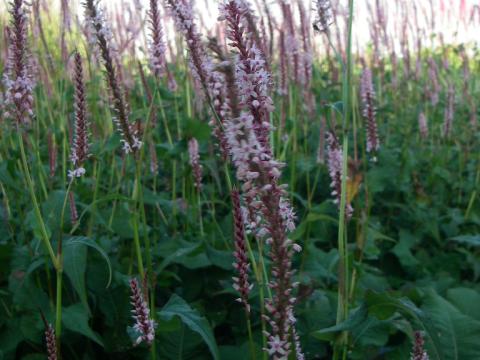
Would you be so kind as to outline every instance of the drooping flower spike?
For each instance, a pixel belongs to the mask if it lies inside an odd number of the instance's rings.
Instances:
[[[69,178],[80,177],[85,174],[84,163],[89,156],[88,129],[89,125],[87,117],[84,80],[83,76],[82,59],[79,53],[77,51],[74,56],[74,98],[75,120],[75,133],[70,156],[74,169],[69,171]]]
[[[330,0],[316,0],[314,1],[316,9],[316,16],[314,21],[313,26],[316,31],[321,32],[327,33],[331,24],[333,20],[333,15]]]
[[[341,191],[343,172],[343,152],[340,146],[339,142],[337,138],[333,132],[327,132],[327,143],[328,149],[327,160],[329,173],[331,181],[330,185],[332,190],[331,194],[334,198],[334,203],[340,208],[341,196]],[[345,209],[346,218],[350,219],[353,213],[353,209],[351,204],[347,203]]]
[[[27,41],[27,30],[28,22],[26,5],[23,0],[13,0],[10,4],[10,10],[11,22],[8,40],[9,44],[8,53],[8,58],[5,67],[3,82],[6,90],[5,95],[5,103],[6,111],[4,114],[5,118],[11,119],[19,125],[24,125],[30,123],[33,115],[33,91],[34,83],[28,56]]]
[[[272,292],[272,298],[265,301],[266,314],[265,319],[270,327],[265,333],[267,340],[266,352],[274,359],[286,359],[292,351],[292,343],[297,349],[296,353],[299,360],[303,357],[298,341],[294,334],[296,321],[293,309],[297,299],[292,295],[296,284],[292,283],[293,270],[291,269],[293,253],[302,249],[288,238],[288,234],[295,229],[295,215],[286,195],[285,186],[278,183],[283,165],[272,157],[268,139],[271,129],[269,122],[269,114],[273,109],[273,103],[268,93],[270,86],[270,75],[266,69],[265,62],[248,29],[248,22],[245,16],[247,9],[243,0],[231,0],[220,3],[220,19],[225,20],[227,25],[227,36],[230,46],[235,52],[235,79],[239,97],[239,116],[227,119],[225,126],[225,134],[233,163],[236,169],[236,177],[242,184],[242,190],[245,207],[243,211],[247,231],[253,234],[260,241],[264,241],[269,247],[269,256],[271,260],[271,275],[269,285]]]
[[[95,0],[85,0],[84,6],[92,29],[96,37],[96,42],[100,51],[105,69],[105,78],[111,92],[113,107],[116,115],[113,119],[122,138],[123,150],[126,154],[137,151],[142,145],[142,144],[134,125],[129,122],[129,112],[123,88],[120,84],[117,66],[113,59],[111,46],[112,40],[112,34],[106,23],[103,10],[98,7]]]
[[[195,138],[191,138],[188,143],[188,148],[190,164],[191,166],[195,182],[195,187],[200,191],[202,184],[202,167],[200,163],[199,152],[199,146],[198,142]]]
[[[411,356],[411,360],[429,360],[429,356],[428,355],[424,348],[424,341],[422,333],[420,331],[416,331],[414,334],[414,341],[413,350]]]
[[[156,324],[150,317],[150,310],[146,301],[137,279],[133,278],[130,280],[131,298],[131,303],[133,307],[132,313],[134,321],[134,328],[139,335],[134,344],[137,345],[144,341],[148,345],[152,344],[155,338],[155,328]]]
[[[237,276],[233,278],[234,284],[233,286],[235,290],[239,292],[240,296],[237,300],[243,304],[247,312],[250,313],[250,307],[248,299],[250,291],[253,286],[249,282],[248,276],[250,269],[250,265],[247,252],[246,241],[246,236],[244,226],[244,219],[240,201],[240,195],[237,189],[233,189],[231,194],[233,209],[234,231],[234,238],[235,248],[234,253],[235,261],[233,265],[237,273]]]
[[[375,92],[373,86],[372,78],[372,74],[369,68],[365,67],[362,74],[361,79],[361,97],[363,105],[363,110],[362,114],[366,121],[366,151],[370,153],[370,152],[374,152],[379,150],[380,146],[378,133],[376,120],[375,97]]]
[[[150,34],[149,53],[150,67],[157,78],[161,78],[165,74],[166,70],[166,46],[164,40],[164,35],[161,23],[160,16],[160,11],[158,5],[158,0],[150,0],[150,8],[148,12],[150,27]]]
[[[45,331],[45,338],[47,350],[47,359],[50,360],[57,360],[57,349],[55,333],[53,326],[51,324],[47,324]]]

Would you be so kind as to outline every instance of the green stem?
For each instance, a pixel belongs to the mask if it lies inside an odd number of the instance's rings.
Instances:
[[[143,279],[145,274],[144,270],[142,253],[141,250],[139,231],[138,211],[138,207],[137,205],[139,196],[140,188],[140,161],[136,160],[136,169],[134,187],[132,195],[133,205],[132,222],[133,226],[134,240],[134,244],[137,260],[137,264],[139,272],[140,278]]]
[[[249,342],[250,351],[251,355],[251,359],[256,360],[255,346],[254,345],[252,332],[250,316],[248,311],[246,311],[247,328],[248,332]]]
[[[17,133],[20,150],[21,154],[21,158],[23,169],[24,174],[27,184],[31,199],[34,207],[34,211],[37,222],[40,228],[41,239],[48,253],[55,268],[57,269],[59,265],[52,247],[50,240],[38,203],[34,188],[33,182],[31,178],[24,148],[21,129],[17,127]]]
[[[196,189],[197,197],[197,206],[199,218],[199,224],[201,237],[204,238],[204,230],[202,212],[202,206],[201,202],[200,189]]]
[[[339,216],[338,243],[339,256],[338,295],[337,313],[336,324],[338,324],[345,320],[348,316],[349,307],[348,300],[349,269],[348,264],[348,241],[346,233],[346,216],[345,212],[347,203],[346,198],[348,147],[348,132],[350,116],[352,78],[352,57],[351,50],[354,0],[349,0],[348,36],[346,56],[347,56],[347,61],[345,65],[344,72],[342,92],[343,114],[343,154],[342,175],[341,194]],[[334,359],[337,360],[341,352],[342,354],[342,359],[346,359],[348,340],[348,332],[344,331],[340,336],[335,347],[334,355]]]
[[[60,265],[56,272],[56,312],[55,333],[57,341],[57,348],[59,352],[60,347],[60,343],[62,323],[62,280],[63,270]],[[63,256],[59,253],[59,259],[61,263],[63,259]]]

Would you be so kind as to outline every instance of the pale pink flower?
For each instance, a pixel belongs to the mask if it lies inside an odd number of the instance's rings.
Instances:
[[[428,126],[426,117],[423,111],[419,114],[418,121],[419,129],[421,137],[425,140],[428,136]]]
[[[330,184],[332,191],[331,193],[334,198],[334,203],[340,208],[341,195],[341,191],[343,172],[343,152],[341,148],[337,138],[332,132],[328,132],[327,136],[328,152],[328,167],[329,173],[331,180],[331,184]],[[348,202],[346,205],[345,211],[347,219],[351,217],[353,213],[353,208]]]
[[[363,71],[361,79],[361,95],[363,106],[363,116],[366,120],[366,148],[367,152],[378,151],[380,147],[377,127],[376,118],[376,111],[374,103],[375,99],[375,92],[373,87],[372,76],[370,69],[366,68]]]
[[[155,338],[155,328],[156,324],[150,317],[150,311],[147,303],[144,298],[144,297],[137,280],[133,277],[130,281],[130,286],[132,294],[130,298],[132,306],[134,307],[132,311],[134,322],[135,320],[134,328],[139,335],[135,342],[135,346],[145,341],[149,345],[151,345]]]
[[[188,147],[190,163],[194,177],[195,181],[195,187],[199,190],[201,189],[202,181],[202,166],[200,165],[199,150],[199,146],[198,142],[195,138],[191,138],[188,143]]]

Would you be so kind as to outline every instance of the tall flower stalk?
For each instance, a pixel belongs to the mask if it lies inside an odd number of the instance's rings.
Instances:
[[[188,146],[189,158],[194,180],[194,185],[196,189],[197,201],[199,217],[200,231],[202,238],[204,234],[201,202],[202,175],[202,166],[200,163],[199,150],[199,146],[198,142],[195,138],[189,139]]]
[[[202,167],[200,163],[199,152],[199,146],[198,142],[195,138],[191,138],[188,143],[188,148],[190,164],[192,169],[194,179],[194,183],[197,190],[200,191],[202,186]]]
[[[96,36],[96,41],[99,48],[105,69],[105,78],[111,92],[113,105],[116,115],[113,119],[122,137],[123,149],[127,154],[138,150],[142,144],[134,127],[129,121],[129,112],[125,97],[125,92],[120,84],[118,70],[114,62],[112,53],[111,44],[113,40],[110,30],[107,26],[103,11],[97,5],[95,0],[86,0],[84,4],[88,18]]]
[[[429,132],[428,128],[427,119],[424,112],[421,112],[419,115],[418,119],[418,123],[420,134],[422,138],[422,139],[426,139],[428,136]]]
[[[448,87],[446,103],[446,107],[444,113],[443,135],[446,139],[450,136],[452,129],[454,117],[454,110],[455,94],[455,90],[453,84],[450,84]]]
[[[244,305],[248,332],[252,359],[256,358],[253,342],[253,338],[251,326],[250,313],[251,309],[249,301],[249,295],[253,285],[249,281],[250,264],[247,251],[247,241],[245,230],[245,220],[241,205],[240,194],[235,187],[231,192],[233,211],[234,237],[234,247],[235,245],[234,256],[235,260],[233,266],[237,274],[233,278],[233,287],[241,296],[236,300]]]
[[[23,0],[14,0],[10,5],[11,24],[10,39],[9,60],[7,66],[7,75],[4,79],[6,87],[7,118],[12,118],[17,126],[16,130],[18,142],[20,150],[21,164],[21,170],[30,195],[31,200],[33,205],[34,215],[37,222],[41,239],[55,269],[57,277],[57,288],[55,332],[50,332],[50,338],[57,336],[57,346],[60,346],[59,340],[61,329],[61,297],[62,279],[61,243],[56,255],[52,247],[51,238],[41,212],[29,166],[24,145],[23,132],[21,126],[30,123],[33,115],[33,96],[32,92],[33,84],[29,70],[27,52],[27,21],[25,5]]]
[[[330,0],[314,0],[316,9],[315,17],[313,25],[315,30],[321,32],[329,32],[329,28],[333,21],[333,15]]]
[[[88,130],[88,126],[89,126],[87,118],[85,92],[85,88],[83,76],[82,59],[80,54],[77,51],[74,56],[74,92],[75,100],[74,104],[75,112],[75,135],[72,146],[71,153],[71,159],[74,169],[69,172],[69,178],[80,177],[86,173],[83,165],[89,155]]]
[[[344,158],[343,151],[339,142],[337,138],[333,132],[329,132],[327,135],[328,155],[328,169],[331,181],[331,193],[334,198],[334,203],[340,208],[341,201],[342,185],[342,178],[344,177],[343,166]],[[352,216],[353,210],[350,204],[346,203],[345,212],[348,219]]]
[[[288,233],[295,228],[294,220],[295,215],[286,197],[285,186],[278,184],[283,165],[272,157],[268,141],[268,136],[270,131],[269,114],[273,109],[273,103],[267,92],[269,87],[270,76],[265,67],[265,62],[251,35],[248,31],[248,22],[244,15],[249,11],[242,0],[231,0],[220,3],[220,19],[225,20],[227,24],[227,35],[231,47],[236,51],[235,66],[236,83],[240,99],[241,112],[239,117],[228,119],[225,130],[237,178],[242,184],[243,196],[247,205],[247,228],[252,231],[259,241],[264,241],[270,246],[271,270],[271,279],[268,285],[272,292],[272,297],[266,300],[265,306],[268,312],[265,317],[271,328],[265,332],[267,339],[265,351],[274,359],[287,359],[294,345],[297,358],[302,360],[303,356],[299,345],[295,340],[295,318],[293,309],[296,299],[292,293],[295,286],[292,282],[293,271],[291,267],[293,252],[301,249],[288,238]]]
[[[150,42],[149,46],[150,66],[153,72],[157,78],[161,78],[165,74],[166,68],[166,59],[165,55],[166,51],[166,47],[164,41],[164,36],[160,18],[160,11],[158,7],[158,0],[150,0],[150,8],[148,13],[150,26]]]
[[[332,132],[327,137],[329,149],[329,170],[332,180],[332,189],[339,205],[339,218],[338,239],[339,261],[338,274],[339,278],[336,323],[340,324],[348,317],[349,307],[348,293],[349,289],[349,275],[348,270],[349,266],[348,241],[346,234],[346,221],[351,215],[352,210],[347,201],[347,170],[348,148],[348,132],[350,124],[352,76],[352,34],[354,7],[354,0],[349,0],[346,14],[347,38],[345,58],[340,55],[342,51],[338,51],[333,45],[330,35],[329,27],[333,18],[330,1],[326,0],[316,0],[317,14],[314,24],[316,30],[325,34],[334,53],[343,70],[342,89],[343,119],[342,125],[343,139],[343,144],[341,148],[339,142]],[[343,332],[334,345],[333,359],[347,358],[348,332]],[[341,41],[338,41],[338,46],[341,46]]]
[[[244,224],[245,223],[240,201],[240,195],[237,189],[233,189],[231,194],[233,209],[234,231],[234,235],[235,249],[234,253],[235,261],[233,265],[237,272],[237,276],[233,278],[234,284],[233,286],[235,290],[239,292],[240,296],[237,300],[243,304],[248,315],[250,312],[250,306],[248,298],[250,291],[253,286],[249,282],[248,275],[250,270],[250,266],[247,254],[246,239]]]
[[[370,152],[374,152],[379,150],[380,146],[377,127],[376,118],[376,111],[374,102],[375,100],[375,92],[373,87],[372,76],[371,70],[368,68],[364,68],[361,79],[361,96],[363,104],[363,110],[362,114],[366,121],[366,151],[370,153]]]
[[[209,101],[211,102],[216,82],[214,79],[213,65],[205,50],[201,40],[201,36],[197,28],[194,18],[192,6],[191,2],[188,0],[165,0],[174,18],[176,27],[184,35],[189,51],[190,68],[196,81],[198,81]]]
[[[208,55],[202,42],[201,35],[198,30],[195,21],[191,2],[187,0],[165,0],[175,21],[176,28],[184,35],[189,52],[189,61],[190,69],[196,82],[202,90],[212,111],[214,118],[211,122],[214,128],[214,133],[217,138],[224,153],[226,152],[225,146],[226,142],[223,131],[224,121],[227,115],[231,110],[226,99],[224,83],[224,77],[228,79],[227,73],[223,78],[219,71],[214,70],[214,66],[211,59]]]

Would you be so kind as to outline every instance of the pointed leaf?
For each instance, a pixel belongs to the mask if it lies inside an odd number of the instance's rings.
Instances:
[[[219,359],[219,353],[212,330],[207,320],[203,317],[195,310],[190,307],[182,298],[175,294],[174,293],[168,302],[158,314],[161,319],[169,320],[176,316],[180,317],[183,323],[186,325],[192,330],[198,333],[203,339],[209,348],[211,353],[215,360]]]
[[[62,321],[66,329],[70,330],[74,332],[79,333],[94,341],[103,347],[104,345],[102,340],[100,336],[91,329],[88,323],[88,315],[84,307],[81,303],[77,303],[64,309],[63,308]]]

